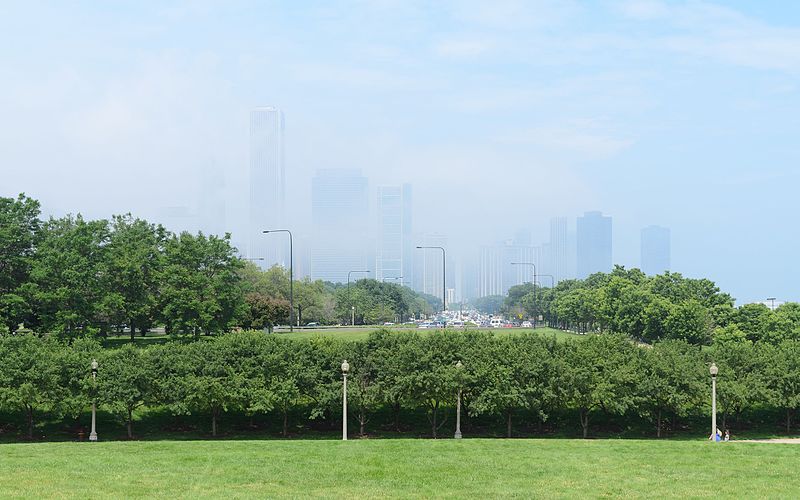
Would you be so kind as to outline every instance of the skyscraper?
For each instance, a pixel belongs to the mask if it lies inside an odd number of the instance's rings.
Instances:
[[[567,217],[555,217],[550,220],[550,234],[548,262],[549,274],[553,275],[553,280],[555,284],[569,277],[568,261],[569,253],[568,248],[567,221]]]
[[[368,182],[358,169],[320,169],[312,180],[312,210],[313,244],[311,260],[311,274],[314,279],[341,283],[346,282],[349,271],[370,269],[367,248],[369,244],[369,219]]]
[[[263,258],[262,264],[267,268],[276,263],[288,267],[288,251],[286,243],[280,238],[267,238],[261,232],[266,229],[284,229],[285,222],[285,176],[284,153],[284,116],[280,109],[271,106],[254,108],[250,114],[250,209],[248,258]]]
[[[503,245],[481,247],[479,265],[479,287],[478,296],[483,297],[493,295],[505,295],[511,287],[533,281],[533,267],[529,263],[535,264],[539,273],[541,273],[540,248],[516,244],[516,241],[506,241]],[[521,264],[511,264],[516,262]]]
[[[577,270],[578,278],[583,279],[596,272],[610,272],[612,268],[612,218],[604,216],[599,211],[585,212],[585,215],[577,218]]]
[[[645,228],[641,231],[641,270],[648,275],[655,275],[670,270],[671,262],[671,236],[669,228],[652,225]]]
[[[412,224],[411,198],[412,192],[410,183],[399,186],[378,186],[377,210],[378,214],[378,236],[376,258],[376,279],[403,277],[403,280],[411,281],[413,277],[413,244],[411,230]]]

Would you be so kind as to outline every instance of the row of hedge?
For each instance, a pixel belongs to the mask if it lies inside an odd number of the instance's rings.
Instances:
[[[139,348],[132,343],[118,349],[103,349],[93,340],[81,339],[67,345],[51,338],[22,335],[0,337],[0,410],[27,420],[27,436],[32,439],[35,424],[40,417],[77,418],[96,400],[101,410],[117,417],[132,438],[135,413],[144,407],[160,408],[174,415],[206,415],[216,436],[218,423],[225,414],[256,415],[281,415],[284,435],[288,432],[289,418],[302,413],[309,419],[333,425],[341,422],[342,360],[347,359],[351,367],[348,386],[349,409],[361,435],[369,431],[370,418],[378,412],[391,412],[397,425],[401,409],[427,413],[432,437],[436,437],[446,414],[451,414],[460,388],[466,415],[503,419],[510,437],[519,419],[546,421],[552,414],[570,412],[586,438],[592,417],[611,416],[623,425],[643,418],[652,423],[656,436],[677,419],[687,422],[709,413],[709,366],[712,361],[719,365],[718,404],[722,428],[743,412],[755,409],[779,410],[785,417],[786,432],[792,429],[794,412],[800,404],[800,341],[787,341],[777,345],[738,342],[701,349],[682,341],[664,341],[645,348],[620,335],[600,335],[564,342],[534,334],[496,336],[485,332],[438,332],[429,335],[378,331],[361,343],[330,340],[296,341],[256,332],[241,332],[190,343],[176,342]],[[93,358],[99,362],[98,377],[93,381],[89,367]]]

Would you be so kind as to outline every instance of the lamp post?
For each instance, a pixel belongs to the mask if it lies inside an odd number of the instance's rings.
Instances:
[[[263,230],[264,234],[283,232],[288,233],[289,237],[290,260],[289,265],[290,296],[290,332],[293,332],[294,320],[293,284],[293,237],[291,231],[286,229],[279,229],[275,230]]]
[[[529,262],[511,262],[511,265],[527,265],[532,266],[533,270],[533,298],[534,308],[537,308],[536,295],[537,271],[535,263]],[[535,330],[538,316],[538,310],[535,310],[534,313],[533,323],[533,327]]]
[[[347,284],[348,296],[351,302],[351,326],[354,326],[354,315],[355,307],[353,303],[352,298],[349,291],[350,289],[350,280],[351,274],[356,273],[370,273],[370,270],[352,270],[348,272],[347,279]]]
[[[343,413],[342,436],[342,440],[345,441],[348,439],[347,436],[347,377],[350,367],[347,361],[348,360],[344,360],[341,366],[342,373],[343,377]]]
[[[775,297],[774,297],[767,298],[767,301],[770,301],[771,305],[770,306],[770,310],[773,311],[775,310],[775,303],[776,299]]]
[[[92,406],[91,429],[89,438],[90,442],[96,442],[98,438],[96,430],[96,394],[93,394]],[[97,390],[96,389],[96,378],[99,364],[97,362],[94,358],[91,364],[92,379],[93,389]]]
[[[447,311],[446,304],[446,252],[443,247],[435,246],[417,246],[416,249],[438,249],[442,251],[442,265],[443,281],[442,285],[443,293],[442,297],[443,301],[443,312]]]
[[[454,437],[456,439],[461,439],[462,435],[460,426],[461,414],[461,401],[462,395],[461,378],[461,374],[463,370],[463,365],[460,360],[456,364],[458,383],[457,410],[456,427]]]
[[[712,441],[716,442],[717,438],[717,429],[716,418],[717,414],[716,409],[716,377],[718,373],[718,368],[714,362],[709,369],[712,380],[712,428],[711,437]]]

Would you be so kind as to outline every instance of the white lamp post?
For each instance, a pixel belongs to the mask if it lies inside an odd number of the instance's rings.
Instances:
[[[463,365],[460,360],[455,365],[457,370],[458,384],[457,410],[456,427],[454,438],[457,439],[461,439],[462,435],[460,427],[461,407],[462,388],[461,387],[461,373],[463,369]]]
[[[90,442],[94,442],[98,440],[96,429],[96,395],[93,395],[92,406],[91,429],[89,438]],[[93,359],[91,364],[91,368],[93,384],[93,388],[96,388],[96,378],[98,369],[98,365],[97,361]]]
[[[712,430],[711,437],[712,441],[716,442],[717,438],[717,429],[716,418],[717,414],[716,409],[716,377],[718,373],[718,367],[713,362],[709,370],[712,378]]]
[[[349,370],[350,366],[346,360],[344,360],[341,366],[343,377],[343,413],[342,436],[342,440],[346,441],[348,439],[347,436],[347,377]]]

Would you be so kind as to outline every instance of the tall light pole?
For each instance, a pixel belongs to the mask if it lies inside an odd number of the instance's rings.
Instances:
[[[447,311],[446,304],[446,252],[443,247],[435,246],[417,246],[416,249],[438,249],[442,251],[442,265],[443,281],[442,285],[443,289],[443,312]]]
[[[766,298],[768,299],[766,300],[771,302],[770,310],[773,311],[775,310],[775,303],[776,299],[775,297]]]
[[[343,377],[343,413],[342,436],[342,440],[345,441],[348,439],[347,434],[347,377],[350,367],[347,361],[348,360],[344,360],[341,366],[342,373]]]
[[[460,426],[461,414],[461,401],[462,397],[461,374],[463,371],[463,365],[460,360],[455,365],[457,370],[458,384],[457,406],[457,410],[456,427],[454,437],[456,439],[461,439],[462,435]]]
[[[294,320],[293,284],[293,237],[291,231],[286,229],[279,229],[275,230],[263,230],[264,234],[283,232],[288,233],[289,237],[290,260],[289,265],[290,296],[290,332],[293,332]]]
[[[96,430],[96,376],[97,378],[98,365],[97,361],[93,359],[91,366],[92,377],[93,391],[95,394],[93,394],[92,405],[91,430],[89,438],[90,442],[96,442],[98,438]]]
[[[538,305],[536,299],[536,295],[537,271],[535,263],[531,262],[511,262],[511,265],[525,265],[532,266],[533,270],[533,300],[535,311],[534,310],[533,326],[534,330],[536,328],[536,324],[538,317],[538,309],[536,309]]]
[[[716,409],[716,377],[718,373],[718,368],[715,363],[712,363],[709,370],[711,375],[712,381],[712,428],[711,437],[712,441],[716,442],[717,438],[717,427],[716,418],[717,414]]]
[[[356,273],[370,273],[370,270],[352,270],[348,272],[347,279],[347,293],[351,303],[351,326],[354,326],[354,319],[355,307],[353,303],[352,297],[350,293],[350,280],[351,274]]]

